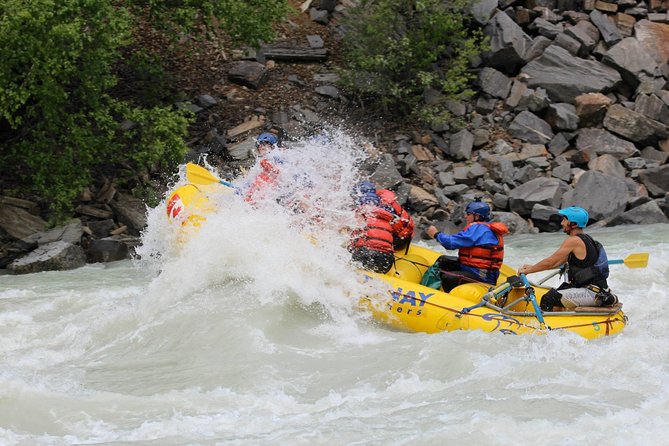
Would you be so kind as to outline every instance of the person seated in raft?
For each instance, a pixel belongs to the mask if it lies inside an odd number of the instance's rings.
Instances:
[[[426,234],[435,240],[448,250],[458,249],[458,258],[450,256],[441,256],[438,260],[443,291],[449,292],[455,287],[468,281],[477,281],[495,285],[499,276],[499,271],[503,263],[504,251],[504,235],[509,232],[507,226],[500,222],[490,222],[490,206],[478,199],[466,205],[465,212],[466,225],[459,233],[451,235],[444,234],[438,231],[436,227],[431,225],[426,230]]]
[[[394,263],[393,233],[391,223],[395,216],[390,211],[380,205],[380,200],[372,183],[365,181],[357,185],[357,199],[358,207],[356,211],[356,217],[364,221],[362,228],[353,232],[352,239],[349,249],[352,254],[352,260],[361,263],[364,268],[379,273],[387,273]]]
[[[589,214],[584,208],[574,206],[559,210],[555,218],[559,219],[563,231],[569,236],[552,255],[532,265],[523,265],[517,271],[522,274],[528,274],[557,268],[567,264],[567,282],[562,284],[556,289],[552,288],[541,298],[540,307],[542,311],[553,311],[554,307],[565,308],[571,310],[578,306],[606,306],[615,305],[618,301],[617,297],[610,292],[607,281],[609,275],[608,260],[604,249],[601,244],[583,232],[589,220]]]
[[[262,133],[255,139],[256,155],[259,161],[260,171],[254,179],[250,183],[246,192],[245,200],[250,203],[254,204],[256,200],[262,193],[263,189],[276,183],[279,173],[279,165],[283,161],[277,156],[270,156],[270,153],[279,147],[279,141],[276,135],[272,133]]]
[[[381,206],[386,208],[393,213],[394,218],[391,224],[393,231],[394,240],[393,245],[396,251],[407,248],[410,243],[414,233],[414,223],[409,213],[401,206],[397,200],[396,194],[390,190],[386,189],[377,189],[376,193],[380,199]]]

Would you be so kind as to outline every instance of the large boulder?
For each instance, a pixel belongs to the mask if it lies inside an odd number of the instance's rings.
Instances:
[[[509,195],[509,206],[510,210],[517,213],[522,216],[530,216],[535,205],[539,204],[556,208],[561,204],[563,194],[570,188],[565,183],[555,178],[540,177],[532,180],[512,190]]]
[[[552,101],[569,103],[573,104],[576,97],[584,93],[597,92],[607,93],[617,87],[622,80],[621,75],[614,69],[595,60],[588,60],[575,57],[565,49],[555,45],[550,45],[540,57],[530,62],[520,72],[528,77],[528,86],[532,88],[539,87],[545,89]]]
[[[585,208],[590,213],[590,218],[596,221],[617,216],[624,212],[629,201],[630,197],[629,191],[626,183],[624,179],[614,177],[595,171],[587,171],[581,175],[575,188],[565,193],[562,198],[562,207],[575,206],[579,206]]]
[[[57,241],[42,245],[27,255],[13,261],[6,267],[9,271],[15,274],[24,274],[45,271],[54,271],[76,269],[86,264],[86,256],[84,251],[81,246],[63,241]]]

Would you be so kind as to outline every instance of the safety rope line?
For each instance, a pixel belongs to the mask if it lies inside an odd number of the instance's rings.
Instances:
[[[604,324],[605,326],[605,336],[610,335],[610,329],[612,329],[615,322],[626,322],[622,319],[617,317],[612,319],[608,318],[604,321],[592,323],[587,323],[551,328],[543,330],[517,320],[517,325],[541,331],[553,331],[565,329],[587,327],[597,323],[597,325]],[[401,293],[397,293],[398,296],[408,297],[426,304],[464,316],[475,316],[482,319],[486,319],[504,322],[509,322],[501,312],[499,316],[481,315],[473,313],[464,313],[460,310],[437,304],[411,296]],[[584,314],[583,316],[567,315],[563,316],[559,315],[551,315],[551,317],[584,317],[588,314]],[[532,317],[530,316],[519,316],[522,317]],[[391,296],[396,294],[392,293]]]

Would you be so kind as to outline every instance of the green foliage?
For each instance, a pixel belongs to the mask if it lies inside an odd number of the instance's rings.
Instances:
[[[362,0],[361,4],[350,15],[346,25],[347,33],[344,40],[344,53],[345,67],[342,78],[344,87],[363,102],[371,104],[383,111],[428,121],[443,117],[446,113],[441,103],[426,105],[422,97],[427,87],[441,93],[443,99],[456,99],[466,97],[472,93],[467,87],[474,77],[468,70],[470,59],[486,49],[487,43],[479,30],[469,31],[464,10],[469,7],[470,0],[458,0],[446,2],[442,0]]]
[[[130,6],[138,17],[147,10],[153,24],[166,29],[174,30],[178,33],[187,31],[197,24],[204,23],[211,27],[218,26],[234,39],[240,42],[255,44],[273,39],[274,35],[272,24],[284,17],[291,9],[287,0],[174,0],[170,1],[160,0],[128,0],[123,3]]]
[[[0,183],[13,188],[22,185],[25,191],[36,194],[48,202],[54,222],[64,218],[78,193],[92,182],[99,172],[112,173],[125,169],[148,171],[171,167],[182,160],[187,150],[185,142],[190,116],[163,104],[160,90],[169,82],[158,56],[149,49],[131,53],[131,31],[146,14],[182,33],[189,31],[188,27],[203,23],[221,26],[234,37],[255,43],[271,37],[271,23],[283,17],[288,9],[286,0],[32,0],[2,0],[0,6],[0,157],[4,172]],[[142,90],[148,97],[123,100],[113,95],[120,90],[114,69],[119,66],[122,51],[140,80],[157,88]]]

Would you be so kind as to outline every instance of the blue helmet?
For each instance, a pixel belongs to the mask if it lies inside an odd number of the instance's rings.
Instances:
[[[277,145],[278,143],[278,139],[275,134],[269,133],[262,133],[257,137],[255,142],[256,148],[261,144],[266,144]]]
[[[481,201],[477,199],[476,201],[471,202],[466,206],[465,210],[465,214],[472,214],[480,216],[483,220],[488,220],[490,216],[490,207],[486,203]]]
[[[363,181],[358,183],[356,187],[356,193],[358,200],[358,204],[365,204],[372,203],[378,205],[380,201],[379,197],[376,193],[376,188],[373,182],[367,181]]]
[[[584,209],[580,207],[575,206],[571,206],[564,209],[559,210],[558,213],[566,218],[570,222],[576,224],[577,227],[581,228],[585,228],[589,220],[589,216],[588,212]]]
[[[376,193],[376,189],[375,184],[369,181],[361,181],[357,186],[357,190],[359,194],[363,195],[371,192],[372,193]]]

